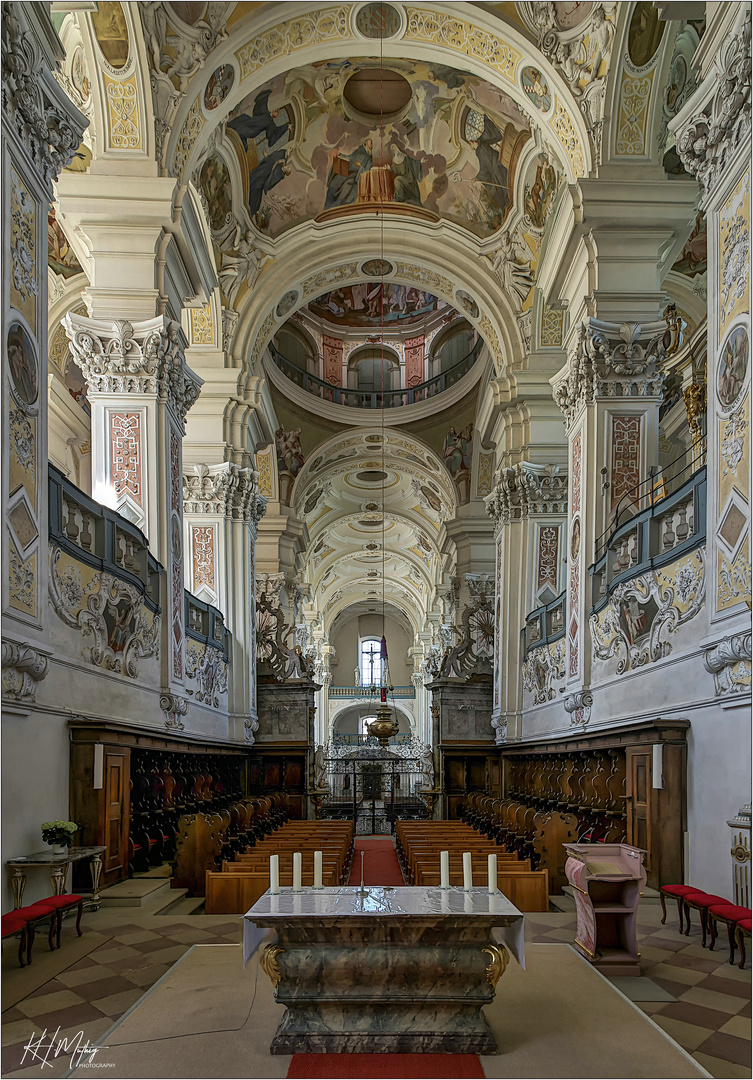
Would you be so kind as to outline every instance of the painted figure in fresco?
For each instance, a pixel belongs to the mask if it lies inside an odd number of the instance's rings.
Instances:
[[[720,400],[725,407],[731,405],[739,395],[743,387],[747,372],[748,358],[748,337],[744,327],[738,327],[732,334],[724,349],[719,372],[718,387],[718,392]]]
[[[9,333],[7,344],[7,354],[11,374],[16,391],[23,401],[32,405],[37,399],[37,376],[36,365],[31,354],[31,345],[25,333],[17,323]]]
[[[251,172],[249,176],[248,205],[250,214],[253,216],[259,211],[264,194],[271,190],[286,176],[291,173],[291,166],[288,161],[286,148],[282,148],[267,155]]]
[[[463,467],[463,462],[467,449],[466,442],[462,435],[458,434],[454,426],[450,429],[444,440],[443,457],[446,465],[452,476],[455,476]]]
[[[275,433],[276,441],[278,470],[283,471],[288,471],[295,477],[304,463],[300,438],[301,428],[288,432],[281,427]]]
[[[392,141],[389,145],[389,149],[392,156],[392,170],[394,177],[394,199],[398,202],[421,205],[421,197],[419,185],[422,178],[422,167],[421,162],[404,152],[396,141]]]
[[[108,628],[108,645],[115,654],[123,652],[130,630],[130,623],[133,610],[133,604],[127,601],[120,604],[108,603],[108,610],[112,618],[112,626]]]
[[[268,102],[271,92],[271,88],[263,91],[257,96],[253,106],[252,114],[243,113],[228,121],[227,126],[233,129],[241,139],[245,150],[247,150],[249,141],[254,139],[261,134],[265,134],[268,147],[274,146],[283,136],[291,134],[291,125],[286,121],[278,125],[276,121],[280,114],[280,109],[268,110]]]
[[[555,191],[557,178],[555,170],[547,160],[539,161],[533,185],[525,200],[525,209],[534,225],[538,228],[543,228],[551,201]]]
[[[504,214],[509,205],[508,180],[508,171],[499,158],[503,137],[502,132],[487,115],[483,113],[483,127],[477,126],[474,132],[475,136],[468,139],[469,145],[475,150],[478,160],[478,171],[476,180],[484,186],[492,203]],[[475,113],[474,118],[479,115]]]
[[[327,192],[325,204],[325,209],[337,206],[346,205],[355,201],[358,193],[358,183],[360,176],[372,168],[373,143],[371,138],[366,138],[358,148],[350,155],[337,154],[333,159],[327,182]]]

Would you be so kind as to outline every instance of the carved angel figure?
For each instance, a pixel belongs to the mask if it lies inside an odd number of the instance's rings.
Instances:
[[[520,308],[534,284],[535,276],[530,263],[530,254],[525,246],[517,242],[507,234],[502,234],[499,246],[491,255],[492,269],[497,276],[503,288],[507,291],[516,307]],[[529,261],[524,262],[525,254],[529,254]]]
[[[247,280],[250,288],[254,286],[267,256],[254,243],[254,232],[249,228],[243,233],[241,223],[237,222],[233,238],[228,242],[228,247],[232,254],[223,252],[223,262],[219,274],[221,288],[231,304],[233,304],[242,283]]]

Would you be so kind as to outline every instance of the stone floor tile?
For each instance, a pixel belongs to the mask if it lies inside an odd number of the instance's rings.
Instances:
[[[749,1039],[743,1039],[717,1031],[712,1034],[706,1041],[693,1048],[711,1056],[720,1057],[727,1061],[750,1068],[751,1060],[751,1043]]]
[[[707,1041],[710,1035],[715,1034],[709,1030],[669,1018],[665,1018],[660,1014],[655,1014],[652,1019],[686,1050],[694,1050]]]
[[[98,999],[96,1003],[97,1008],[110,1017],[116,1018],[126,1011],[142,997],[144,992],[143,988],[131,986],[129,989],[110,996]]]
[[[85,1000],[75,992],[64,987],[51,994],[37,994],[31,995],[17,1004],[17,1008],[26,1016],[31,1018],[52,1013],[58,1010],[82,1004]]]
[[[132,990],[133,984],[118,974],[78,986],[75,991],[86,1001],[98,1003],[100,999],[108,998],[115,994]]]
[[[76,989],[80,986],[111,977],[116,973],[115,969],[108,966],[94,964],[84,968],[80,968],[76,965],[59,974],[56,979],[71,989]]]
[[[723,1033],[733,1035],[740,1038],[751,1040],[751,1019],[748,1017],[743,1017],[738,1014],[730,1019],[718,1029]]]
[[[682,994],[682,1000],[732,1014],[737,1014],[747,1001],[743,998],[702,989],[696,986]]]
[[[691,969],[681,967],[671,966],[667,963],[658,963],[644,973],[649,977],[653,979],[658,978],[667,979],[673,982],[678,983],[686,984],[686,986],[692,986],[704,980],[707,975],[703,972],[698,972]]]
[[[126,933],[118,932],[116,938],[117,942],[129,945],[155,939],[155,938],[161,936],[149,930],[139,929],[141,930],[133,930]]]
[[[134,972],[153,966],[154,962],[151,954],[147,953],[112,961],[108,966],[116,973],[128,977]]]
[[[740,1011],[737,1015],[751,1019],[752,1013],[750,1000]]]
[[[751,1074],[751,1069],[727,1061],[717,1057],[713,1057],[696,1050],[691,1056],[714,1077],[723,1080],[750,1080]]]
[[[109,944],[105,947],[101,947],[91,954],[95,961],[106,965],[113,960],[118,960],[130,956],[138,955],[138,951],[134,947],[126,945],[117,945],[113,946]],[[142,944],[139,948],[143,948]]]
[[[662,1011],[662,1016],[678,1020],[714,1031],[721,1029],[731,1018],[728,1013],[710,1009],[685,1001],[678,1001],[666,1005]]]
[[[683,967],[710,974],[716,971],[718,967],[717,963],[712,960],[707,960],[681,953],[674,953],[666,962],[674,966]]]
[[[669,993],[678,998],[682,997],[689,989],[687,984],[681,983],[658,976],[652,973],[650,976],[656,984],[663,988]]]
[[[89,1002],[82,1002],[30,1019],[31,1023],[38,1036],[42,1030],[46,1029],[48,1033],[54,1033],[57,1028],[64,1029],[74,1026],[77,1030],[85,1028],[86,1024],[102,1019],[103,1012]]]
[[[152,985],[169,970],[170,965],[164,964],[150,964],[150,966],[136,970],[124,972],[124,977],[130,982],[145,989]]]
[[[164,947],[160,950],[156,950],[150,953],[150,958],[154,964],[158,964],[162,963],[167,964],[173,964],[183,956],[188,950],[187,946],[178,944],[167,947]]]
[[[724,993],[750,1000],[752,996],[750,982],[737,981],[725,978],[726,971],[721,971],[717,974],[712,974],[705,978],[703,982],[699,984],[699,988],[704,989],[713,990],[720,993]]]

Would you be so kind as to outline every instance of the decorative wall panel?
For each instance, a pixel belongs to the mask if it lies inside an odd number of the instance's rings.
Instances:
[[[613,416],[611,420],[611,460],[610,483],[610,511],[624,500],[623,506],[627,507],[631,494],[635,499],[635,489],[640,482],[641,417],[637,416]]]

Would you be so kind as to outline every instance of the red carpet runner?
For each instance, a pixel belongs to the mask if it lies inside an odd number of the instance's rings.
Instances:
[[[292,1080],[407,1080],[430,1077],[434,1080],[462,1080],[485,1077],[478,1056],[468,1054],[294,1054],[286,1076]],[[359,885],[361,878],[361,851],[364,852],[364,885],[379,885],[402,886],[404,882],[392,839],[388,837],[357,837],[349,885]]]

